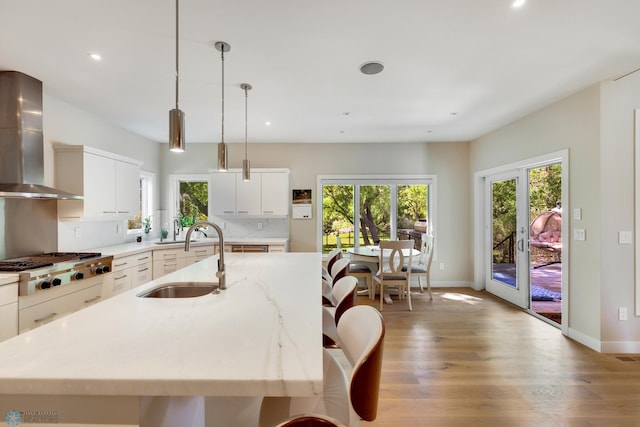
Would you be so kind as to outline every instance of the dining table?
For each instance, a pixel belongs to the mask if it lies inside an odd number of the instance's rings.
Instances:
[[[380,258],[380,247],[377,245],[367,245],[361,246],[347,248],[346,251],[349,256],[351,262],[356,263],[362,263],[370,267],[373,275],[377,274],[380,268],[379,264]],[[405,257],[417,258],[420,254],[420,251],[413,248],[411,249],[405,249],[401,251]],[[388,304],[393,304],[393,301],[388,293],[385,292],[383,296],[384,301]],[[382,256],[387,258],[391,251],[386,249]]]

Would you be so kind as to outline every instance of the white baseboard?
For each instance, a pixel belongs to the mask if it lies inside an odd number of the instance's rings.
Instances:
[[[607,353],[630,354],[640,354],[640,342],[602,342],[601,345],[602,353]]]
[[[598,352],[601,352],[601,342],[598,340],[592,337],[570,328],[569,327],[567,336],[572,339]]]

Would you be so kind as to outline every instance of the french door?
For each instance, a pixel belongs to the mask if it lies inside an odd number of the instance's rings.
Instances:
[[[488,220],[485,229],[487,234],[485,240],[492,247],[486,252],[486,289],[495,295],[520,307],[526,309],[530,309],[529,290],[530,271],[529,267],[528,244],[529,229],[528,224],[528,204],[527,177],[525,169],[520,169],[487,176],[485,182],[486,206],[485,216]]]

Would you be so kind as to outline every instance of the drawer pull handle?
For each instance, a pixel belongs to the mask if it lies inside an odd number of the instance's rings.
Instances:
[[[149,270],[149,268],[145,268],[141,270],[138,270],[139,273]]]
[[[146,256],[142,258],[138,258],[138,261],[140,261],[144,260],[149,259],[149,256]]]
[[[129,263],[124,262],[126,263],[116,264],[114,264],[114,267],[118,267],[125,266]]]
[[[39,323],[50,319],[58,315],[54,312],[44,317],[39,319],[35,319],[34,321],[35,323]]]
[[[123,279],[127,277],[127,275],[122,275],[122,276],[114,278],[114,280],[119,280]]]
[[[88,300],[85,300],[84,303],[87,304],[98,300],[102,297],[101,296],[97,296]]]

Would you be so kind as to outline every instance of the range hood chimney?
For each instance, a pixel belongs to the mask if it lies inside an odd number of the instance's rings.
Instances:
[[[44,156],[42,122],[42,82],[22,73],[13,71],[0,72],[0,197],[11,198],[77,199],[83,197],[44,186]]]

